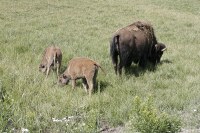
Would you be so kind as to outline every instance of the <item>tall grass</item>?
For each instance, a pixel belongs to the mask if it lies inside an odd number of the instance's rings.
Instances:
[[[183,124],[183,128],[192,128],[196,129],[200,127],[199,120],[200,112],[199,100],[200,102],[200,76],[199,71],[200,65],[199,61],[200,53],[200,36],[199,32],[200,26],[200,10],[198,6],[198,0],[189,1],[185,0],[180,1],[142,0],[138,1],[122,0],[89,0],[85,1],[77,0],[56,0],[52,1],[48,0],[36,0],[32,1],[22,0],[0,0],[0,82],[1,86],[0,91],[0,113],[0,131],[20,130],[26,128],[33,132],[95,132],[101,130],[102,127],[113,127],[122,126],[125,128],[134,107],[132,102],[136,95],[145,100],[150,95],[154,97],[154,104],[158,110],[180,118]],[[119,78],[115,75],[109,54],[109,39],[116,30],[138,20],[147,20],[151,22],[154,27],[158,41],[165,43],[168,49],[164,54],[161,60],[155,71],[140,71],[137,65],[132,65],[130,73]],[[79,81],[76,89],[72,90],[70,85],[63,87],[56,86],[56,73],[51,72],[49,77],[45,80],[45,76],[38,71],[38,66],[40,62],[43,50],[48,46],[53,44],[58,45],[62,50],[63,54],[62,71],[66,68],[67,63],[72,57],[83,56],[93,59],[100,63],[107,73],[105,76],[100,70],[98,76],[98,82],[100,93],[94,93],[90,99],[85,93]],[[62,122],[55,122],[52,118],[63,120]],[[66,116],[68,121],[64,121]]]

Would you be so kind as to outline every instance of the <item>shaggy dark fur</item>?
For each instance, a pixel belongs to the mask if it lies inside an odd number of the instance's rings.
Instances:
[[[149,22],[145,22],[137,21],[130,25],[116,31],[113,36],[110,43],[110,53],[114,67],[115,73],[121,75],[123,66],[124,67],[128,67],[130,66],[132,62],[137,63],[139,63],[139,66],[144,67],[146,66],[147,60],[151,62],[155,65],[161,57],[158,57],[158,53],[156,48],[156,44],[158,43],[154,33],[154,30],[152,26]],[[118,57],[119,59],[119,64],[118,61]]]

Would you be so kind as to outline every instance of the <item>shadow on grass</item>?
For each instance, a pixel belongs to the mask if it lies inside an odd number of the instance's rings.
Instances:
[[[170,64],[173,62],[167,59],[165,60],[163,60],[155,66],[153,64],[149,63],[147,65],[145,68],[140,67],[137,65],[131,65],[130,67],[126,68],[125,69],[125,74],[128,75],[135,75],[135,77],[139,77],[142,73],[143,74],[148,71],[153,72],[155,72],[158,66],[162,65],[166,63],[166,64]]]
[[[149,66],[148,66],[144,68],[140,67],[137,65],[132,65],[132,66],[125,69],[125,74],[128,75],[134,75],[135,77],[139,77],[140,75],[145,73],[147,71],[152,71],[152,72],[156,70],[156,66],[151,66],[153,65]]]
[[[96,85],[94,87],[94,93],[98,93],[99,88],[101,93],[102,92],[103,92],[107,86],[111,86],[110,85],[108,82],[104,81],[97,81]],[[80,87],[80,88],[84,89],[84,87],[82,85],[82,80],[80,79],[76,81],[76,88]],[[71,87],[71,82],[67,85],[70,85]],[[61,85],[63,86],[59,86],[62,87],[66,85]]]
[[[173,62],[167,59],[163,60],[160,60],[162,61],[158,64],[162,64],[161,65],[166,63],[167,64],[172,64]]]

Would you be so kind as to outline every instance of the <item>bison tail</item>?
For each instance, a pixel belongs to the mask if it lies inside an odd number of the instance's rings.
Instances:
[[[102,67],[97,63],[94,64],[98,69],[99,67],[106,76],[106,73]]]
[[[115,73],[117,74],[118,64],[118,55],[120,54],[119,43],[119,35],[115,35],[112,39],[110,45],[110,55],[112,59],[112,62],[114,66]]]
[[[117,62],[117,57],[120,51],[119,50],[119,35],[117,35],[113,37],[110,44],[110,55],[114,64],[115,63]]]
[[[99,67],[106,76],[106,73],[104,69],[100,66]]]
[[[110,54],[111,58],[114,54],[116,54],[118,50],[119,40],[119,35],[117,35],[113,37],[110,44]]]

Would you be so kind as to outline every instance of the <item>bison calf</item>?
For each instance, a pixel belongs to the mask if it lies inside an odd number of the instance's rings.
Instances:
[[[62,57],[62,53],[59,47],[53,46],[49,46],[51,47],[46,48],[43,55],[42,60],[39,66],[39,71],[43,72],[44,74],[46,71],[46,78],[48,75],[51,67],[52,69],[52,66],[54,70],[56,67],[57,71],[57,75],[59,75],[59,70],[61,65]]]
[[[76,80],[78,79],[82,79],[83,84],[82,82],[84,89],[85,87],[86,92],[91,96],[91,94],[93,91],[94,87],[96,83],[96,79],[99,67],[100,68],[102,69],[100,65],[94,61],[90,59],[82,57],[77,57],[72,59],[71,59],[68,64],[68,66],[64,73],[60,75],[59,80],[58,82],[62,84],[69,84],[67,83],[71,80],[72,81],[72,85],[73,89],[75,88]]]

